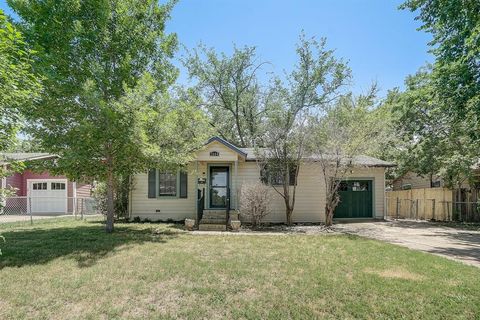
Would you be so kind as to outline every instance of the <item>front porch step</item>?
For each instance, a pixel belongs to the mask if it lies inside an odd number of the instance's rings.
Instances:
[[[214,217],[226,217],[226,211],[224,210],[204,210],[203,212],[203,216]]]
[[[207,218],[203,217],[200,222],[200,223],[207,224],[226,224],[226,219],[225,217],[221,218],[215,218],[209,217]]]
[[[200,223],[199,226],[199,231],[226,231],[226,225],[224,224],[208,224]]]

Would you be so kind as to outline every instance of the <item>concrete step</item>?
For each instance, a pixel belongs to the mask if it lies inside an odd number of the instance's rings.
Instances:
[[[205,214],[201,217],[204,219],[226,219],[226,215],[215,215],[209,214]]]
[[[225,216],[226,214],[226,210],[204,210],[203,213],[205,215],[221,215]]]
[[[221,218],[205,218],[205,217],[201,219],[200,223],[209,224],[225,224],[226,222],[226,221],[225,217]]]
[[[199,228],[200,231],[226,231],[226,225],[224,224],[206,224],[200,223]]]
[[[203,215],[202,218],[202,220],[224,220],[224,221],[226,220],[226,216],[217,216]]]

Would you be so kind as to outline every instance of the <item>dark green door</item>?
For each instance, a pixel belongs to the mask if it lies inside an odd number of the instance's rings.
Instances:
[[[350,180],[346,181],[342,181],[339,188],[340,202],[335,210],[334,218],[369,218],[373,217],[373,199],[372,180]]]

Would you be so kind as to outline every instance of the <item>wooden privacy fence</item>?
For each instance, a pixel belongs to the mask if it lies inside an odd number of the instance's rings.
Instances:
[[[438,220],[445,221],[450,221],[454,220],[454,191],[444,188],[424,188],[420,189],[416,189],[395,191],[386,191],[386,211],[387,217],[393,218],[406,219]]]

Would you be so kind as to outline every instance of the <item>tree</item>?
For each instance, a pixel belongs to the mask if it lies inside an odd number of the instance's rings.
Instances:
[[[58,169],[72,179],[93,178],[105,181],[107,186],[107,215],[106,232],[113,232],[115,181],[123,176],[142,171],[153,165],[180,165],[188,161],[188,156],[203,138],[192,125],[192,121],[201,117],[196,109],[188,105],[171,106],[167,90],[174,82],[178,72],[169,61],[177,46],[176,35],[165,33],[164,29],[174,2],[161,5],[155,0],[138,1],[134,0],[70,1],[8,0],[9,4],[21,19],[20,25],[25,33],[27,41],[38,50],[40,58],[36,60],[36,69],[45,75],[45,92],[40,100],[28,114],[30,122],[29,132],[42,141],[42,146],[48,151],[59,155]]]
[[[41,88],[40,80],[34,73],[31,62],[34,52],[28,47],[24,41],[23,35],[10,23],[2,10],[0,10],[0,120],[0,151],[8,149],[12,146],[16,139],[16,135],[21,125],[21,116],[20,111],[29,105],[37,98]],[[3,211],[5,198],[13,194],[12,190],[0,188],[0,212]],[[12,165],[7,168],[0,165],[0,179],[10,174],[18,166]],[[0,235],[0,239],[3,243],[6,239]]]
[[[294,69],[287,77],[285,83],[278,79],[267,100],[269,104],[265,134],[263,140],[263,149],[257,148],[257,156],[263,170],[263,181],[272,184],[273,189],[284,199],[287,224],[291,226],[296,194],[297,178],[304,159],[308,154],[306,148],[310,133],[307,127],[310,114],[320,113],[332,102],[338,98],[341,87],[345,85],[350,78],[350,71],[344,62],[335,58],[333,50],[326,50],[326,40],[306,39],[302,33],[297,49],[298,63]]]
[[[32,66],[32,57],[34,53],[25,42],[23,36],[8,20],[2,10],[0,10],[0,111],[0,150],[8,149],[14,142],[21,123],[21,115],[20,111],[28,106],[37,99],[41,89],[41,85],[38,77],[34,74]]]
[[[355,97],[351,93],[343,96],[334,104],[326,108],[326,112],[310,119],[310,130],[313,134],[308,147],[313,162],[319,166],[326,192],[325,213],[325,226],[332,226],[334,212],[340,200],[338,192],[341,183],[354,168],[362,165],[361,155],[372,152],[385,140],[385,135],[389,133],[385,129],[384,122],[379,119],[375,113],[376,88],[374,85],[368,94]]]
[[[450,1],[432,0],[408,0],[400,8],[418,12],[417,20],[421,20],[423,24],[420,29],[432,34],[431,51],[435,56],[434,64],[407,79],[407,88],[402,107],[404,121],[414,121],[407,129],[414,141],[412,151],[419,159],[420,171],[438,170],[450,185],[459,184],[470,171],[470,166],[477,161],[480,153],[480,2],[476,0],[454,0]]]
[[[222,137],[235,145],[243,147],[252,147],[257,139],[262,136],[262,122],[265,117],[266,108],[263,102],[264,94],[262,88],[257,79],[257,73],[266,62],[259,62],[254,47],[234,48],[233,54],[229,57],[224,53],[218,54],[212,49],[201,45],[184,59],[184,64],[188,71],[190,76],[198,81],[197,88],[201,93],[204,100],[204,106],[210,117],[211,124]]]
[[[460,186],[467,179],[471,178],[472,171],[471,166],[478,161],[480,148],[470,133],[470,122],[456,122],[452,117],[452,113],[446,111],[445,102],[439,93],[434,83],[431,66],[422,69],[414,75],[407,78],[406,83],[406,89],[392,105],[392,111],[397,114],[396,125],[398,129],[398,134],[405,143],[405,148],[400,157],[404,172],[411,171],[423,176],[441,175],[448,187]]]

